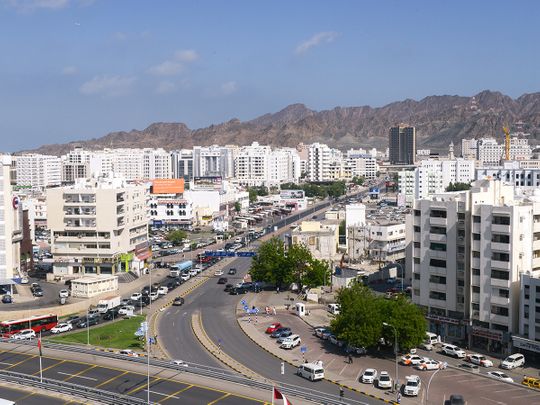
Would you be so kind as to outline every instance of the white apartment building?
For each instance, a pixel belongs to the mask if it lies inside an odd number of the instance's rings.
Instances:
[[[20,276],[20,254],[21,248],[20,244],[23,238],[22,225],[22,205],[18,197],[13,194],[12,187],[12,178],[14,175],[12,168],[12,157],[9,155],[0,155],[0,162],[1,163],[0,170],[0,286],[5,286],[8,290],[13,282],[12,279]]]
[[[54,274],[63,277],[79,277],[90,274],[115,274],[123,271],[140,270],[151,255],[148,244],[148,224],[147,199],[148,190],[146,185],[130,185],[123,178],[114,177],[98,177],[100,178],[78,179],[74,185],[47,189],[47,224],[51,232],[51,250],[54,262]]]
[[[18,187],[30,188],[35,191],[43,190],[47,187],[60,185],[62,180],[62,164],[60,158],[52,155],[32,154],[24,154],[19,156],[14,157],[16,165],[17,183]]]
[[[427,309],[432,331],[455,341],[467,339],[470,345],[498,353],[508,348],[510,334],[518,334],[519,328],[520,276],[524,272],[540,273],[540,247],[535,249],[535,218],[540,224],[540,198],[523,195],[515,195],[515,187],[499,181],[475,181],[470,191],[440,194],[414,202],[414,206],[411,268],[413,277],[413,301]]]
[[[184,192],[184,184],[183,179],[176,179],[171,182],[162,179],[154,180],[148,202],[150,221],[151,226],[156,227],[182,228],[191,229],[193,217],[192,207],[192,203],[183,196]]]
[[[146,148],[142,150],[143,179],[153,180],[154,179],[167,179],[172,178],[171,159],[170,153],[161,148],[158,149]]]
[[[347,151],[346,158],[344,162],[344,170],[346,178],[361,177],[368,179],[376,178],[379,168],[377,161],[377,151],[374,147],[369,153],[365,153],[364,149],[356,150],[351,149]]]
[[[180,150],[172,151],[171,155],[172,177],[176,179],[183,178],[187,183],[193,179],[193,150],[187,149],[182,149]]]
[[[236,151],[236,148],[228,146],[223,147],[221,146],[214,145],[209,147],[195,146],[193,149],[193,177],[219,177],[226,179],[234,177],[234,159]]]
[[[405,223],[381,222],[368,225],[369,242],[368,249],[369,257],[373,260],[381,262],[400,262],[404,260],[406,256],[406,228]]]
[[[90,160],[93,154],[89,151],[85,150],[80,147],[76,147],[75,149],[66,154],[61,157],[62,163],[62,183],[73,183],[76,179],[89,177],[91,175],[90,166]]]
[[[500,165],[501,160],[506,160],[504,140],[500,145],[495,138],[481,138],[476,141],[476,158],[482,166]],[[510,160],[528,160],[532,158],[532,149],[527,139],[520,138],[513,136],[510,140],[510,147],[509,154]],[[463,140],[462,142],[462,149],[463,147]]]
[[[315,143],[308,146],[308,155],[306,171],[307,173],[307,180],[313,182],[333,180],[341,178],[341,172],[342,154],[340,151],[331,148],[324,144]]]
[[[540,357],[540,307],[538,304],[540,301],[540,276],[529,273],[521,273],[520,294],[519,325],[519,335],[512,335],[512,344],[514,348],[525,354],[528,361],[533,360],[538,360]],[[532,225],[535,229],[533,239],[534,249],[540,248],[540,219]]]
[[[500,180],[506,183],[514,185],[518,187],[540,187],[540,168],[523,168],[522,163],[529,162],[531,161],[510,161],[508,162],[504,161],[502,166],[490,167],[482,167],[476,169],[476,179],[479,180],[489,179]]]

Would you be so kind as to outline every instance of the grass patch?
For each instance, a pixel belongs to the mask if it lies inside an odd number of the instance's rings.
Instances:
[[[114,322],[101,326],[90,328],[90,345],[108,348],[127,349],[143,349],[144,344],[144,340],[140,340],[134,333],[139,327],[141,323],[146,318],[143,316],[137,316]],[[48,340],[59,343],[70,343],[87,344],[87,329],[81,329],[81,331],[52,337]]]

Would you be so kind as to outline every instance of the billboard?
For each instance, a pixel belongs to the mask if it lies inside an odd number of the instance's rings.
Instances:
[[[221,189],[222,185],[222,178],[219,176],[209,176],[207,177],[194,177],[193,182],[194,188],[197,189]]]
[[[180,194],[184,192],[184,179],[156,179],[152,181],[152,194]]]
[[[283,199],[303,199],[305,195],[303,190],[282,190],[280,194],[280,198]]]

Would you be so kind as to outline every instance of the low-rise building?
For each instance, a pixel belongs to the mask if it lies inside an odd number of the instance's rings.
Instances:
[[[338,224],[323,223],[318,221],[304,221],[291,232],[292,244],[304,244],[311,252],[316,259],[327,260],[334,260],[337,256],[337,249],[339,237],[339,228]]]
[[[78,278],[71,281],[71,295],[75,298],[90,298],[101,294],[118,290],[118,276],[108,276],[104,275],[102,276],[87,276]]]

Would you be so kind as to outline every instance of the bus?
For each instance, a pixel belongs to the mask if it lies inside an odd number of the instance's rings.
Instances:
[[[179,262],[174,265],[170,267],[170,270],[169,277],[174,277],[172,278],[178,277],[184,272],[190,271],[193,265],[193,262],[189,260],[190,261]]]
[[[38,333],[49,330],[56,326],[58,323],[58,317],[54,314],[49,314],[47,315],[37,315],[17,320],[4,321],[0,322],[0,336],[7,337],[26,329],[31,329]]]

